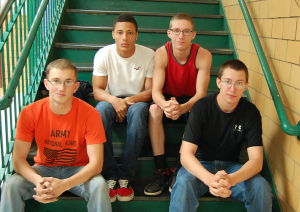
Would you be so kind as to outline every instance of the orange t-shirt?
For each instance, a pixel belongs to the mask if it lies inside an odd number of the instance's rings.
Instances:
[[[65,115],[57,115],[52,112],[49,103],[49,98],[42,99],[27,106],[21,111],[17,124],[16,138],[22,141],[31,142],[34,137],[38,147],[37,155],[34,157],[35,165],[54,166],[83,166],[89,163],[89,159],[87,153],[87,145],[102,143],[106,141],[105,134],[100,114],[95,108],[81,100],[73,96],[73,102],[72,109]]]

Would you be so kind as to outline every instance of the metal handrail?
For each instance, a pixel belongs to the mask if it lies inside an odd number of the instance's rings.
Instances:
[[[6,1],[2,7],[1,6],[0,13],[0,26],[2,25],[5,20],[5,18],[7,14],[11,8],[13,3],[14,3],[14,0],[6,0]]]
[[[29,54],[37,32],[39,27],[49,0],[43,0],[38,10],[34,20],[31,28],[28,34],[28,37],[25,43],[14,71],[10,81],[7,87],[7,89],[2,98],[0,101],[0,110],[3,110],[9,107],[15,94],[15,91],[19,83],[20,78],[22,74],[24,65],[25,65],[27,58]]]
[[[298,140],[300,140],[300,120],[297,125],[292,125],[290,121],[289,120],[282,101],[274,79],[272,74],[260,42],[255,29],[244,0],[238,0],[246,22],[248,28],[256,50],[263,71],[271,94],[281,123],[281,127],[284,132],[289,135],[293,136],[297,136]]]

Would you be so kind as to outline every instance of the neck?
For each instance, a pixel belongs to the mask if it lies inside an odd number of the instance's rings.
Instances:
[[[117,50],[119,49],[116,50],[118,55],[123,58],[128,58],[132,56],[135,52],[135,46],[133,50],[129,52],[123,51]]]
[[[186,63],[187,60],[189,55],[190,55],[192,44],[192,42],[189,47],[185,49],[175,49],[173,45],[172,44],[172,49],[173,55],[176,59],[179,62],[183,64]]]
[[[224,101],[222,98],[220,94],[218,94],[217,97],[217,103],[220,109],[225,113],[229,113],[233,112],[236,108],[238,104],[239,103],[234,104],[230,104]]]
[[[53,102],[50,101],[50,108],[53,113],[57,115],[66,115],[72,108],[73,99],[72,101],[64,104],[61,104]]]

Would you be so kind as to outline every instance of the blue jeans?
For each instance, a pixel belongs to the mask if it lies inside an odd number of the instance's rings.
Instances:
[[[96,108],[101,115],[101,118],[104,126],[107,142],[104,143],[104,161],[102,175],[106,178],[117,177],[115,178],[123,177],[129,179],[133,177],[136,172],[137,168],[137,161],[143,145],[145,136],[147,123],[148,123],[149,103],[143,102],[138,102],[132,105],[128,108],[127,115],[127,136],[123,158],[122,164],[118,165],[117,161],[115,160],[113,152],[112,139],[112,127],[115,122],[116,114],[115,110],[111,104],[105,101],[100,101],[96,106]]]
[[[172,190],[171,195],[170,212],[185,212],[187,211],[192,212],[197,211],[198,205],[199,205],[198,198],[202,196],[209,191],[209,188],[201,181],[193,175],[188,172],[183,166],[179,171],[176,180],[176,182]],[[241,182],[230,188],[232,192],[230,198],[239,201],[244,202],[246,208],[248,212],[272,212],[272,193],[271,188],[267,181],[262,177],[258,174],[243,182]],[[221,170],[225,170],[227,174],[233,173],[240,169],[242,165],[237,163],[232,162],[214,161],[200,161],[204,168],[208,170],[210,173],[214,174]]]
[[[31,198],[36,192],[34,191],[35,185],[21,176],[17,173],[7,179],[4,184],[2,190],[2,196],[0,208],[0,212],[23,212],[25,205],[25,201]],[[109,194],[109,190],[105,181],[103,177],[99,174],[84,183],[78,185],[74,187],[69,190],[70,192],[79,196],[83,198],[88,202],[87,207],[89,212],[107,212],[112,211],[111,206]],[[35,171],[35,172],[43,177],[52,177],[60,179],[65,179],[70,177],[79,172],[84,166],[73,167],[71,166],[49,167],[38,165],[32,167]]]

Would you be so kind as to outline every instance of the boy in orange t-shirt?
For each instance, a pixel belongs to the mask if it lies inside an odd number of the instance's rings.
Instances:
[[[16,174],[7,179],[3,186],[1,206],[0,211],[18,212],[24,210],[24,201],[33,197],[37,201],[44,203],[55,202],[62,193],[67,190],[88,200],[88,211],[111,211],[111,207],[109,194],[109,190],[104,179],[101,174],[103,163],[103,143],[106,141],[105,134],[100,115],[95,108],[72,96],[80,85],[77,81],[77,68],[69,61],[65,59],[60,59],[50,63],[47,67],[46,72],[45,86],[49,92],[49,97],[38,101],[24,108],[20,114],[17,125],[16,137],[13,154],[13,164]],[[38,147],[37,154],[34,159],[35,165],[31,167],[26,160],[34,137]]]

